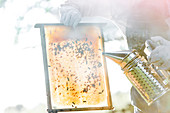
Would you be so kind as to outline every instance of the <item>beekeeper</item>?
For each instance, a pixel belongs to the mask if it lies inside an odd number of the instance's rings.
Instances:
[[[170,37],[168,33],[170,28],[167,21],[169,17],[168,6],[168,0],[129,0],[125,2],[124,0],[104,0],[106,1],[100,0],[68,0],[65,4],[61,5],[60,14],[61,12],[61,22],[68,26],[76,27],[76,26],[83,18],[88,17],[103,17],[108,19],[116,23],[112,24],[108,21],[107,21],[111,26],[108,27],[105,32],[112,35],[106,35],[110,37],[105,37],[105,41],[112,39],[114,34],[112,27],[119,27],[123,32],[126,36],[128,44],[129,49],[135,49],[140,50],[141,46],[145,43],[145,41],[151,37],[159,36],[165,38],[161,39],[168,45],[163,44],[159,46],[152,52],[150,57],[150,61],[157,65],[162,69],[169,69],[170,65],[169,60],[170,55],[168,55],[168,51],[169,45],[168,41]],[[135,113],[141,113],[139,112],[150,113],[170,113],[170,106],[168,102],[170,102],[170,96],[167,94],[160,98],[159,100],[148,106],[142,98],[135,89],[136,88],[132,87],[131,92],[131,99],[135,109]],[[157,41],[155,37],[150,39],[154,42]]]
[[[129,49],[140,49],[142,44],[146,41],[144,40],[152,39],[150,40],[154,43],[159,43],[158,46],[152,52],[149,59],[150,61],[161,69],[163,69],[168,70],[170,66],[169,59],[170,59],[170,55],[168,55],[169,51],[168,50],[170,46],[168,42],[169,39],[170,41],[170,34],[169,36],[170,30],[170,24],[169,17],[168,2],[166,1],[159,0],[155,1],[151,0],[148,2],[144,0],[142,0],[142,1],[135,5],[131,10],[131,15],[128,16],[126,30],[127,41],[128,43]],[[168,92],[156,101],[149,106],[146,103],[133,86],[131,89],[131,97],[132,105],[134,105],[134,112],[137,113],[170,113],[170,92]]]
[[[168,27],[164,21],[167,17],[168,14],[167,9],[168,9],[167,2],[169,0],[126,0],[126,2],[123,0],[104,0],[106,1],[100,0],[68,0],[65,2],[66,3],[61,5],[60,12],[61,16],[60,21],[65,24],[64,25],[76,27],[75,26],[82,20],[87,17],[93,18],[93,19],[90,20],[100,21],[101,19],[102,23],[104,19],[98,18],[100,17],[104,17],[106,21],[105,22],[109,23],[107,27],[106,26],[107,30],[104,29],[104,32],[107,32],[108,36],[105,36],[105,41],[112,39],[112,41],[115,33],[113,27],[119,27],[123,33],[127,35],[130,38],[127,38],[127,39],[130,49],[132,49],[131,44],[132,41],[133,43],[132,45],[136,44],[136,42],[133,42],[131,35],[138,34],[138,33],[143,35],[147,28],[147,30],[151,28],[153,29],[151,35],[152,36],[160,35],[166,38],[164,35],[168,28]],[[145,39],[149,37],[149,35],[145,37],[142,38],[146,38]],[[137,41],[143,43],[144,39],[143,41]],[[97,18],[94,19],[94,17],[98,17]],[[159,26],[159,28],[157,27],[155,26]],[[149,32],[146,34],[150,34]],[[136,31],[133,30],[136,29]]]

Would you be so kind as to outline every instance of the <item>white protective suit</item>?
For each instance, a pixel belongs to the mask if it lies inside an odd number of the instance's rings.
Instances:
[[[116,23],[120,23],[123,24],[125,23],[125,19],[127,19],[127,16],[130,9],[135,0],[126,0],[126,2],[125,2],[122,0],[67,0],[65,4],[62,5],[60,10],[61,14],[61,22],[65,24],[66,25],[72,26],[76,26],[80,21],[82,17],[94,17],[98,16],[107,18],[108,19],[116,21]]]
[[[170,27],[168,29],[168,24],[166,23],[166,19],[169,18],[168,8],[169,8],[167,4],[170,2],[169,0],[125,0],[127,1],[121,0],[68,0],[66,3],[61,6],[61,22],[65,24],[66,25],[75,27],[81,20],[84,17],[91,17],[100,16],[115,21],[117,24],[125,34],[127,36],[127,40],[129,48],[130,49],[140,49],[144,42],[151,37],[157,36],[161,36],[165,38],[166,39],[170,40],[170,36],[168,36],[168,31]],[[135,113],[170,113],[170,93],[168,93],[163,96],[158,100],[149,106],[148,106],[142,98],[135,89],[136,88],[132,87],[131,92],[131,97],[132,103],[135,107]],[[169,61],[169,56],[165,56],[164,60],[165,59]],[[164,49],[164,51],[169,52],[168,49]],[[151,55],[151,62],[153,58],[152,56],[154,55]],[[169,66],[170,64],[166,64],[165,66]],[[153,53],[151,54],[154,54],[154,50]]]

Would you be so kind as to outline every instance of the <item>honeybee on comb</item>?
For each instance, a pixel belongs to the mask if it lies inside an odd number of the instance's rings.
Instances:
[[[54,27],[55,28],[50,29],[46,28],[47,46],[48,68],[49,69],[50,83],[52,95],[52,100],[55,105],[60,106],[68,106],[73,107],[88,106],[97,105],[106,101],[106,95],[104,70],[103,63],[102,54],[102,50],[99,43],[100,43],[100,36],[96,35],[91,36],[83,35],[85,36],[81,39],[63,39],[55,40],[52,38],[62,38],[59,36],[54,36],[59,34],[56,33],[58,29]]]

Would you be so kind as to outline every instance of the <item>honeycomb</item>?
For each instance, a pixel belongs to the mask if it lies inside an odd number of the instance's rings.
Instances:
[[[53,106],[57,106],[57,107],[61,106],[75,108],[85,106],[89,106],[98,105],[105,102],[107,100],[105,80],[105,73],[103,61],[102,52],[103,48],[101,35],[100,33],[100,29],[96,27],[91,27],[87,26],[79,29],[79,33],[81,34],[81,38],[70,38],[69,36],[72,29],[64,26],[46,26],[45,28],[46,46],[47,50],[48,68],[49,72],[52,101]]]

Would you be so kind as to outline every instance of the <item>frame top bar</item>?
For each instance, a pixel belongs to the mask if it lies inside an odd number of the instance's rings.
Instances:
[[[66,26],[62,23],[37,23],[37,25],[36,23],[34,27],[36,28],[40,28],[46,26]],[[105,23],[79,23],[78,26],[86,26],[91,25],[101,27],[103,27],[107,24]]]

